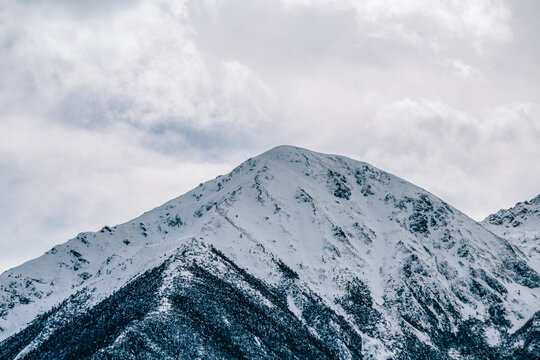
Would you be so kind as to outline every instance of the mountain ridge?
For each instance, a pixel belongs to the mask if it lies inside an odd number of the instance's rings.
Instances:
[[[487,217],[480,223],[486,228],[496,234],[508,240],[511,245],[529,261],[530,265],[538,272],[540,272],[540,194],[530,200],[516,203],[516,205],[508,209],[502,209],[497,212]]]

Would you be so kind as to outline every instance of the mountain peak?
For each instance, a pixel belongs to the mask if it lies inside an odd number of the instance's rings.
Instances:
[[[274,160],[291,163],[303,163],[309,166],[309,159],[325,159],[330,162],[327,165],[336,160],[342,164],[348,162],[367,164],[360,161],[351,159],[341,155],[327,154],[314,151],[300,147],[289,145],[279,145],[253,158],[255,160]]]
[[[483,221],[483,223],[497,226],[512,227],[519,227],[526,223],[530,225],[536,226],[536,225],[540,226],[540,195],[539,195],[528,201],[519,202],[513,207],[506,209],[500,209],[497,213],[489,215]]]
[[[257,156],[258,157],[263,157],[270,156],[268,157],[276,156],[293,153],[312,153],[312,151],[299,147],[291,145],[287,145],[286,144],[282,145],[279,145],[272,148],[264,152]]]

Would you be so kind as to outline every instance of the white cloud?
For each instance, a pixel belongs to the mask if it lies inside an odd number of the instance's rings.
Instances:
[[[460,0],[438,0],[427,3],[423,1],[415,0],[404,1],[400,0],[366,0],[362,1],[312,0],[282,0],[286,6],[295,6],[310,7],[308,6],[350,8],[356,11],[360,30],[368,36],[387,39],[398,37],[411,45],[418,46],[429,45],[430,41],[445,42],[457,39],[468,42],[479,50],[485,42],[496,41],[509,41],[512,37],[512,31],[510,26],[511,12],[506,3],[501,0],[478,0],[474,1]]]
[[[465,63],[458,59],[450,59],[445,62],[453,71],[453,73],[457,76],[465,79],[469,79],[476,76],[481,76],[480,71],[475,67]]]

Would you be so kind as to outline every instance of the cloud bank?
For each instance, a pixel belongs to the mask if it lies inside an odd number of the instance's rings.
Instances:
[[[276,145],[287,143],[325,152],[338,153],[369,162],[428,189],[476,219],[540,193],[540,167],[535,165],[540,154],[540,74],[540,47],[535,46],[539,26],[534,16],[540,9],[537,1],[461,0],[424,2],[413,0],[309,0],[185,0],[92,1],[0,0],[0,245],[0,271],[38,255],[79,232],[127,220],[229,169],[244,159]]]

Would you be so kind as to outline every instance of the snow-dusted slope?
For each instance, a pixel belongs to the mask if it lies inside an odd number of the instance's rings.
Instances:
[[[503,209],[494,214],[490,215],[482,222],[483,226],[498,235],[506,239],[521,252],[524,256],[528,258],[531,266],[538,272],[540,272],[540,194],[534,198],[528,201],[520,202],[510,209]]]
[[[306,328],[305,343],[315,349],[328,338],[342,344],[325,352],[355,359],[361,346],[364,357],[402,356],[414,353],[444,358],[493,351],[500,355],[510,346],[522,347],[511,335],[540,310],[540,277],[506,241],[426,191],[370,165],[339,156],[321,154],[283,145],[247,161],[225,176],[221,176],[125,224],[105,228],[95,233],[85,233],[51,250],[41,257],[3,273],[0,278],[0,340],[15,334],[38,316],[64,301],[59,307],[5,343],[9,353],[23,357],[51,345],[63,320],[109,304],[120,289],[127,291],[149,270],[161,285],[150,292],[155,300],[143,319],[155,319],[150,314],[178,314],[178,291],[183,299],[201,295],[186,295],[181,285],[200,278],[200,267],[227,286],[241,292],[249,305],[259,304],[285,312],[274,316],[270,328],[282,321],[299,321],[298,326]],[[250,351],[265,348],[263,334],[250,329],[254,344],[235,338],[229,341]],[[327,314],[333,336],[311,316],[315,302],[320,313]],[[115,346],[130,338],[124,330],[103,351],[115,351]],[[210,293],[206,297],[224,299],[225,294]],[[350,329],[362,338],[361,345],[356,343]],[[280,344],[294,352],[298,345]],[[201,254],[188,261],[186,253]],[[239,314],[236,323],[246,325]],[[171,327],[172,317],[165,321]]]

